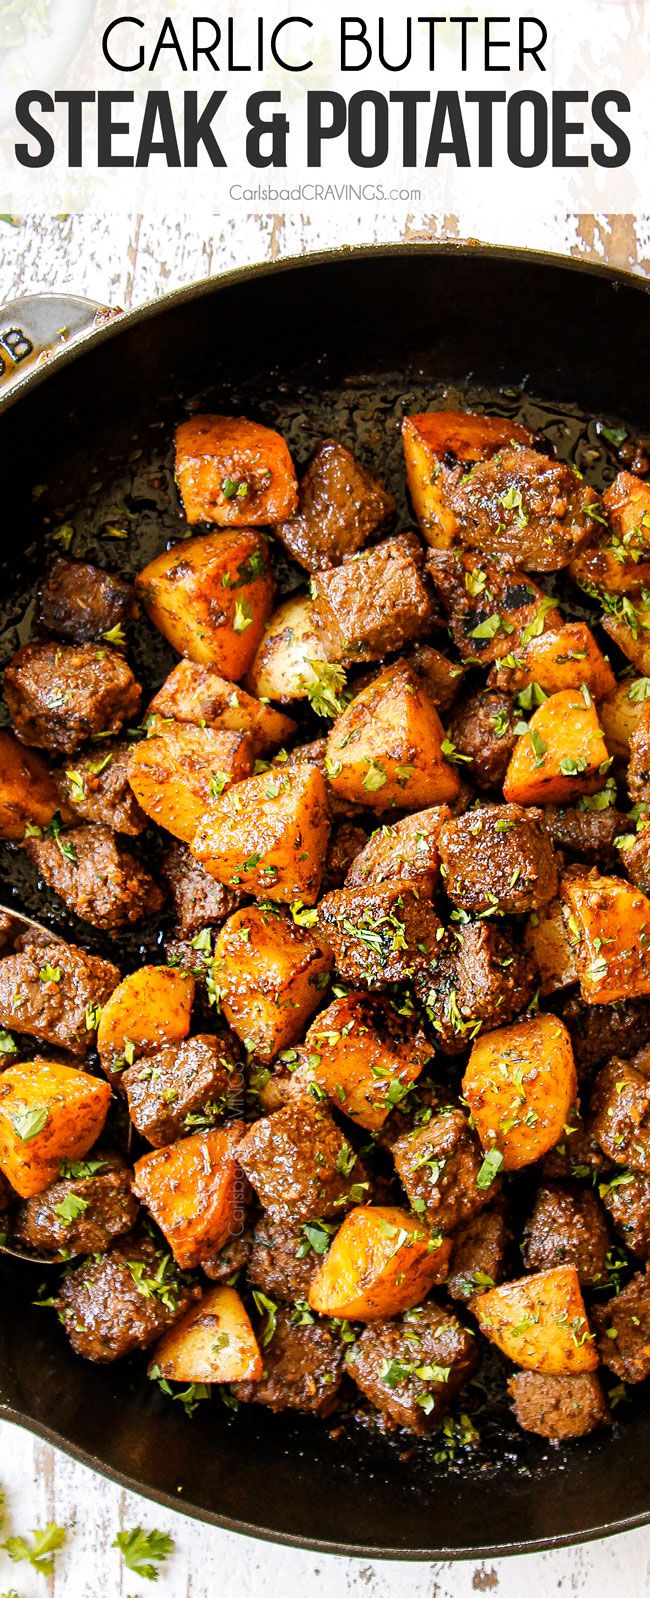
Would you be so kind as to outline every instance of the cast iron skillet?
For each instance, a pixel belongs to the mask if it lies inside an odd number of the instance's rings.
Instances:
[[[95,333],[45,368],[22,366],[23,379],[0,399],[0,439],[4,533],[0,587],[0,664],[26,635],[25,612],[51,529],[64,521],[77,527],[74,549],[131,572],[180,529],[168,466],[171,433],[187,402],[246,411],[282,426],[300,464],[323,431],[343,437],[399,489],[405,522],[398,426],[403,411],[450,398],[522,415],[602,482],[615,468],[588,417],[623,418],[638,432],[650,432],[650,300],[647,285],[625,274],[526,254],[448,246],[364,250],[241,272],[176,294]],[[0,1411],[90,1465],[164,1505],[241,1532],[334,1552],[421,1559],[492,1555],[563,1544],[650,1521],[650,1405],[642,1392],[618,1411],[614,1432],[558,1450],[516,1432],[503,1399],[503,1375],[466,1397],[482,1436],[479,1449],[454,1463],[434,1464],[431,1444],[400,1450],[348,1421],[341,1427],[244,1408],[234,1417],[217,1402],[199,1407],[192,1420],[146,1381],[141,1363],[99,1368],[75,1359],[52,1312],[32,1306],[38,1280],[33,1268],[0,1264]],[[99,949],[102,939],[63,919],[53,900],[37,896],[17,856],[4,849],[0,863],[0,898]],[[171,657],[145,628],[133,662],[149,688],[162,679]],[[116,956],[126,968],[152,949],[152,937],[124,943]],[[32,304],[26,321],[42,339],[48,308]],[[107,542],[107,527],[123,525],[130,539]],[[68,317],[59,302],[50,338]],[[85,317],[71,304],[69,323]]]

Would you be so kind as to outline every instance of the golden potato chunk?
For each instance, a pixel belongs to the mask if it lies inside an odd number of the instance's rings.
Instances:
[[[463,1080],[463,1092],[471,1111],[481,1143],[486,1152],[498,1156],[498,1169],[515,1170],[537,1161],[559,1141],[577,1095],[577,1078],[570,1036],[562,1021],[554,1015],[540,1014],[528,1020],[484,1034],[475,1041]]]
[[[321,1000],[333,962],[330,953],[316,934],[294,925],[285,912],[254,906],[234,913],[220,930],[216,945],[213,971],[224,1015],[237,1036],[262,1060],[268,1060],[297,1040]]]
[[[483,1334],[518,1366],[550,1375],[575,1374],[596,1370],[599,1360],[588,1321],[577,1272],[573,1266],[560,1266],[495,1287],[472,1300],[471,1306]]]
[[[298,492],[295,470],[285,441],[276,431],[242,417],[204,414],[192,417],[178,426],[176,434],[176,476],[187,520],[191,525],[204,522],[227,526],[248,526],[267,525],[291,516],[297,508]]]
[[[9,731],[0,731],[0,838],[13,841],[22,841],[27,825],[47,827],[62,803],[48,768],[36,752],[26,748]]]
[[[36,1060],[11,1066],[0,1075],[0,1171],[22,1198],[29,1198],[50,1186],[58,1176],[62,1159],[76,1160],[85,1155],[99,1137],[105,1122],[111,1097],[110,1085],[83,1072],[52,1061]]]
[[[529,915],[524,936],[525,949],[531,953],[540,977],[540,993],[545,997],[577,982],[578,976],[574,953],[564,919],[562,898],[558,895],[547,904]]]
[[[216,880],[227,886],[240,888],[253,896],[284,902],[300,899],[308,906],[317,902],[329,833],[328,801],[324,780],[317,767],[307,763],[293,765],[289,771],[280,767],[248,778],[218,798],[198,828],[191,845],[192,854]]]
[[[622,878],[603,876],[594,871],[587,875],[566,878],[562,890],[566,923],[584,1000],[592,1004],[608,1004],[650,993],[650,898]]]
[[[224,677],[235,682],[244,675],[253,660],[272,608],[274,586],[265,539],[251,527],[244,527],[185,540],[162,553],[139,574],[136,583],[137,592],[151,620],[177,652],[198,663],[214,667]]]
[[[603,629],[632,663],[638,672],[644,676],[650,675],[650,604],[630,600],[624,597],[616,611],[605,615],[602,620]]]
[[[650,485],[627,471],[621,471],[604,495],[601,503],[609,525],[599,525],[597,541],[577,556],[570,568],[573,579],[589,591],[602,588],[609,593],[634,594],[650,587]]]
[[[554,694],[533,713],[526,732],[520,736],[510,760],[503,786],[504,796],[508,802],[529,805],[549,803],[565,804],[585,794],[590,794],[602,787],[610,761],[596,710],[588,691],[564,690]]]
[[[404,663],[397,663],[381,673],[357,695],[334,723],[327,741],[327,767],[330,783],[335,794],[375,810],[385,810],[393,806],[408,810],[419,809],[455,800],[461,787],[459,774],[444,756],[445,734],[436,709],[415,673]]]
[[[246,678],[246,686],[250,693],[261,698],[285,702],[307,698],[324,671],[329,671],[325,639],[312,600],[307,596],[302,595],[285,600],[273,614],[267,624]]]
[[[165,1044],[178,1043],[188,1036],[195,989],[195,979],[186,972],[169,966],[145,965],[128,975],[113,992],[103,1007],[97,1033],[97,1046],[103,1068],[110,1075],[118,1073],[143,1054],[153,1052]]]
[[[215,800],[229,787],[250,775],[254,764],[254,746],[246,733],[196,726],[180,722],[169,725],[156,717],[154,735],[133,746],[128,763],[128,780],[142,810],[160,826],[182,841],[190,842]]]
[[[147,1207],[166,1238],[181,1269],[191,1269],[220,1250],[230,1238],[243,1230],[247,1198],[244,1181],[236,1159],[237,1148],[245,1132],[245,1124],[239,1120],[227,1126],[193,1134],[143,1156],[135,1162],[133,1190]]]
[[[392,1206],[359,1205],[348,1214],[336,1235],[325,1258],[313,1277],[308,1302],[320,1314],[365,1322],[393,1317],[421,1302],[433,1285],[446,1279],[452,1241],[433,1233],[407,1210]]]
[[[407,481],[415,514],[429,544],[438,548],[450,548],[455,541],[458,528],[457,518],[447,502],[450,484],[464,475],[473,463],[488,459],[512,441],[532,444],[533,436],[527,429],[507,418],[450,411],[434,411],[404,418],[402,428]]]
[[[629,757],[631,740],[643,716],[646,703],[646,682],[644,678],[623,679],[599,705],[599,716],[609,754],[614,758],[627,761]]]
[[[150,704],[148,714],[219,731],[241,732],[249,735],[256,755],[267,755],[293,736],[296,730],[295,722],[279,711],[248,694],[243,688],[220,676],[210,668],[189,660],[182,660],[172,671]]]
[[[379,1131],[394,1107],[407,1101],[409,1088],[416,1082],[433,1051],[422,1034],[409,1038],[403,1020],[380,998],[370,999],[367,994],[353,993],[334,1000],[314,1021],[307,1032],[301,1056],[304,1062],[294,1076],[293,1083],[301,1088],[314,1084],[319,1098],[325,1093],[337,1109],[370,1132]]]
[[[490,671],[489,684],[511,693],[519,692],[531,684],[537,684],[547,696],[568,689],[581,689],[584,683],[594,699],[599,700],[615,690],[615,680],[609,662],[598,646],[590,628],[582,622],[570,622],[533,638],[521,649],[499,661]]]
[[[259,1380],[263,1372],[263,1361],[248,1314],[238,1293],[232,1287],[219,1285],[210,1288],[190,1310],[164,1334],[154,1351],[148,1374],[171,1381],[186,1383],[226,1383],[239,1380]]]

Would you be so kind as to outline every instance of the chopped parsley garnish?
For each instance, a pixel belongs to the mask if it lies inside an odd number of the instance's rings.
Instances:
[[[345,707],[346,673],[342,667],[311,659],[305,661],[312,674],[311,680],[306,683],[306,691],[309,702],[315,713],[321,717],[337,717]]]
[[[244,599],[238,599],[235,604],[235,608],[233,622],[234,631],[239,634],[243,633],[252,623],[254,619],[253,612],[249,604]]]
[[[503,1153],[493,1148],[485,1156],[476,1178],[476,1185],[482,1192],[491,1186],[503,1164]]]
[[[11,1118],[14,1130],[19,1139],[25,1143],[30,1141],[42,1132],[49,1120],[49,1108],[45,1105],[33,1105],[15,1113]]]
[[[88,1200],[74,1194],[67,1194],[60,1204],[54,1206],[54,1213],[60,1218],[64,1225],[69,1226],[83,1214],[88,1207]]]
[[[8,1554],[10,1559],[16,1563],[26,1561],[37,1571],[46,1577],[53,1574],[55,1553],[64,1546],[67,1536],[67,1530],[53,1522],[48,1522],[45,1528],[33,1528],[28,1539],[21,1536],[10,1536],[0,1545]]]
[[[174,1543],[171,1537],[156,1530],[147,1532],[139,1526],[130,1531],[119,1532],[111,1546],[116,1547],[120,1550],[126,1567],[140,1577],[153,1581],[158,1579],[159,1571],[156,1567],[163,1563],[174,1548]]]
[[[278,1307],[276,1302],[256,1288],[252,1295],[255,1306],[259,1314],[266,1317],[260,1340],[263,1348],[267,1347],[273,1339],[277,1326],[277,1317]]]

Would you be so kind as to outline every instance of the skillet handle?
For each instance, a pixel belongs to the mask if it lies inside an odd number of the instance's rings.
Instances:
[[[119,309],[111,309],[88,299],[68,294],[35,294],[21,297],[0,308],[0,398],[4,398],[34,366],[50,360],[63,348],[121,313]]]

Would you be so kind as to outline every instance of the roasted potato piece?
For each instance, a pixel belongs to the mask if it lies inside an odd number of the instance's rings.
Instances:
[[[191,1014],[195,990],[194,978],[182,971],[168,966],[145,965],[128,975],[115,989],[103,1007],[97,1033],[97,1047],[104,1070],[110,1075],[119,1072],[143,1054],[152,1052],[168,1043],[180,1042],[189,1035]]]
[[[413,813],[392,826],[383,826],[375,831],[364,847],[356,855],[345,879],[346,887],[353,887],[405,879],[417,884],[423,897],[431,897],[438,882],[439,870],[438,836],[443,825],[452,816],[449,806],[441,805]]]
[[[285,600],[272,615],[266,627],[246,677],[246,686],[251,695],[284,703],[307,698],[326,671],[331,674],[326,649],[326,641],[315,611],[314,602],[307,596],[299,595]]]
[[[421,636],[431,619],[431,604],[420,575],[422,556],[421,545],[413,535],[405,534],[387,540],[326,572],[319,572],[312,580],[316,617],[322,628],[329,660],[346,664],[378,660]]]
[[[318,907],[319,923],[322,934],[333,951],[336,968],[344,980],[363,988],[384,987],[388,982],[408,980],[434,957],[441,933],[441,924],[427,900],[420,897],[418,885],[399,880],[371,888],[348,888],[331,892],[322,899]]]
[[[159,555],[137,576],[137,590],[148,616],[175,650],[197,663],[211,666],[226,679],[237,681],[250,668],[272,608],[274,586],[265,539],[250,526],[235,530],[225,531],[185,540]]]
[[[240,1380],[258,1380],[263,1374],[263,1361],[248,1314],[239,1295],[232,1287],[220,1285],[209,1289],[184,1317],[166,1332],[156,1347],[148,1374],[183,1383],[227,1383]]]
[[[385,810],[393,806],[405,809],[419,809],[457,799],[461,784],[457,772],[444,756],[445,735],[435,707],[415,674],[406,664],[398,663],[384,671],[356,696],[335,722],[327,741],[328,777],[335,794],[373,809]]]
[[[293,1083],[303,1089],[314,1083],[318,1099],[324,1093],[340,1111],[370,1132],[380,1130],[395,1105],[402,1104],[433,1052],[422,1033],[409,1038],[403,1019],[382,999],[370,1000],[367,994],[353,993],[333,1001],[314,1021],[306,1034],[303,1051],[304,1065],[294,1074]]]
[[[609,695],[600,702],[598,712],[609,754],[616,759],[625,760],[629,758],[631,739],[645,709],[647,678],[634,678],[621,681]]]
[[[232,682],[220,676],[210,668],[189,660],[181,660],[172,671],[150,704],[148,714],[194,724],[200,727],[249,734],[256,755],[267,755],[293,736],[296,730],[295,722],[271,706],[251,696],[240,686],[234,687]]]
[[[235,1033],[262,1060],[270,1060],[280,1051],[296,1041],[320,1002],[333,963],[331,955],[317,935],[293,924],[286,913],[254,906],[234,914],[220,930],[216,946],[213,971],[224,1015]]]
[[[204,414],[191,417],[177,427],[175,472],[188,524],[207,522],[224,527],[269,525],[292,515],[298,504],[298,490],[294,467],[285,441],[276,431],[242,417]]]
[[[314,905],[318,896],[329,833],[327,793],[322,775],[316,766],[307,763],[293,766],[290,772],[281,767],[248,778],[217,799],[195,833],[190,851],[212,876],[226,886],[241,888],[252,895],[286,903],[300,898],[306,905]]]
[[[308,1303],[320,1314],[366,1322],[388,1318],[410,1308],[424,1299],[432,1286],[445,1280],[451,1249],[451,1242],[432,1232],[407,1210],[391,1206],[359,1205],[345,1218],[311,1284]]]
[[[36,1059],[30,1062],[10,1066],[0,1076],[0,1169],[20,1198],[29,1198],[47,1188],[58,1177],[61,1159],[75,1160],[86,1154],[101,1134],[111,1097],[109,1085],[79,1070],[51,1061]]]
[[[395,510],[395,501],[376,478],[368,472],[345,446],[333,439],[326,439],[319,445],[308,466],[300,484],[298,510],[294,516],[276,527],[275,532],[298,563],[311,572],[329,568],[358,552],[373,534],[391,518]]]
[[[642,714],[632,734],[630,742],[630,756],[627,777],[628,792],[632,800],[642,804],[650,802],[650,704],[646,701]]]
[[[571,564],[570,571],[574,580],[589,591],[602,588],[609,593],[634,594],[650,587],[650,485],[627,471],[621,471],[603,496],[602,509],[607,515],[609,525],[602,528],[595,544],[580,553]]]
[[[517,1170],[538,1160],[558,1142],[577,1096],[578,1085],[570,1036],[562,1021],[554,1015],[539,1014],[526,1021],[492,1031],[475,1040],[463,1080],[463,1094],[470,1108],[485,1153],[501,1156],[497,1166],[506,1170]]]
[[[531,953],[540,977],[540,993],[545,997],[577,982],[578,976],[574,953],[564,919],[562,899],[559,895],[529,916],[524,936],[525,947]]]
[[[602,627],[640,674],[646,677],[650,675],[650,604],[642,603],[623,597],[618,607],[602,617]]]
[[[166,1238],[181,1269],[191,1269],[222,1248],[230,1238],[243,1229],[247,1196],[237,1161],[237,1149],[245,1131],[245,1124],[239,1120],[224,1127],[197,1133],[141,1157],[134,1165],[134,1192],[147,1207]]]
[[[596,710],[588,691],[584,694],[574,690],[564,690],[553,695],[535,711],[528,724],[528,730],[521,735],[511,758],[503,785],[504,796],[508,802],[527,805],[549,803],[565,804],[585,794],[591,794],[601,788],[610,760]]]
[[[595,1370],[599,1361],[586,1313],[577,1273],[573,1266],[561,1266],[495,1287],[472,1301],[471,1307],[485,1336],[516,1364],[525,1369],[551,1375],[574,1375]]]
[[[9,731],[0,731],[0,838],[17,842],[24,838],[27,825],[46,828],[62,805],[56,786],[46,765],[36,753],[27,749]]]
[[[504,570],[472,551],[430,549],[427,557],[426,568],[448,620],[453,639],[464,663],[488,664],[516,655],[530,639],[562,625],[562,615],[554,601],[544,594],[531,577],[522,571]]]
[[[451,411],[434,411],[404,418],[402,429],[407,482],[416,516],[430,546],[449,549],[455,541],[458,530],[457,519],[448,502],[449,488],[457,479],[461,479],[472,465],[481,460],[486,460],[513,441],[531,444],[534,436],[527,429],[507,418]]]
[[[205,728],[181,723],[166,725],[161,722],[152,736],[136,744],[129,757],[128,772],[130,785],[142,810],[160,826],[182,841],[190,842],[217,798],[229,787],[251,775],[254,763],[254,749],[250,738],[246,733]]]
[[[596,701],[614,692],[616,685],[611,666],[597,644],[590,627],[581,622],[568,622],[529,641],[523,649],[505,657],[491,668],[489,683],[512,694],[536,683],[547,696],[568,689],[581,689],[584,684]]]
[[[572,946],[583,999],[589,1004],[605,1004],[650,993],[650,898],[621,878],[604,876],[594,871],[588,875],[566,877],[562,888],[566,922]]]

